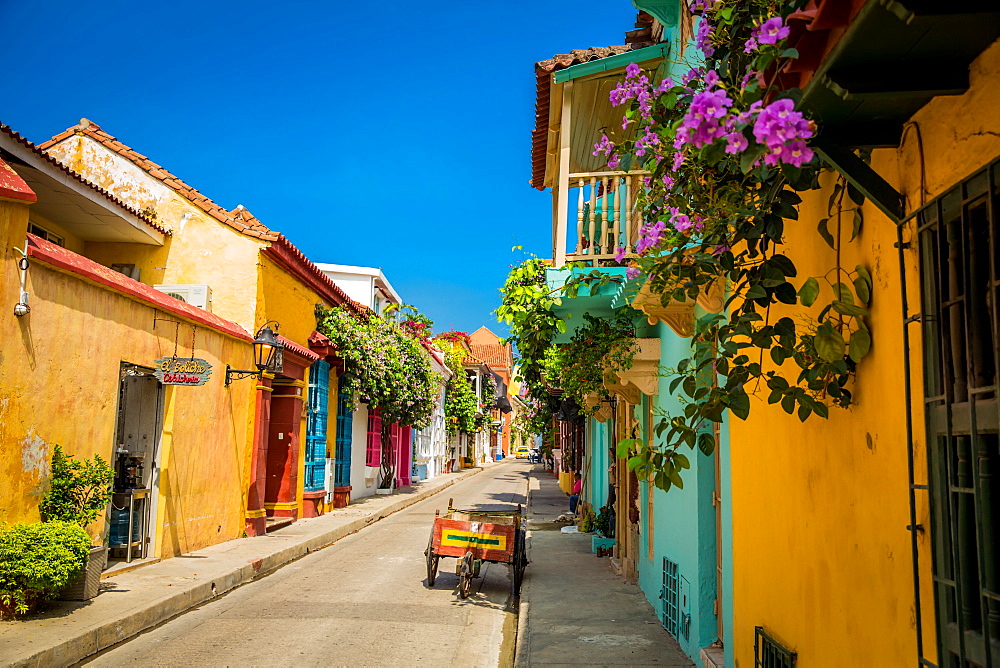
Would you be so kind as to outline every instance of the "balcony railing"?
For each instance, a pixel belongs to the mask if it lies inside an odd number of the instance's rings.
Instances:
[[[566,197],[557,197],[554,226],[554,258],[556,266],[561,266],[567,262],[586,262],[594,266],[613,260],[620,247],[632,253],[643,221],[636,197],[643,185],[642,179],[650,174],[645,171],[608,171],[569,174]],[[576,212],[567,211],[575,196]]]

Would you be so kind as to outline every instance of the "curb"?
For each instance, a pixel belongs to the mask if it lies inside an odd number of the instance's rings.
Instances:
[[[530,605],[530,571],[525,568],[525,576],[522,581],[519,597],[518,616],[514,649],[513,666],[529,666],[530,662],[527,638],[528,632],[528,621]],[[525,550],[530,564],[532,548],[532,531],[527,529],[525,537]],[[525,507],[527,512],[531,506],[531,482],[532,476],[528,482]]]
[[[481,466],[464,473],[460,473],[443,484],[404,497],[367,516],[358,518],[317,536],[260,558],[215,577],[213,581],[194,584],[162,598],[149,600],[144,606],[134,609],[122,617],[66,638],[56,646],[37,650],[29,656],[16,658],[5,664],[16,667],[44,667],[58,665],[70,665],[128,639],[148,629],[168,621],[192,608],[274,571],[314,551],[321,549],[386,517],[428,498],[449,487],[486,470]]]

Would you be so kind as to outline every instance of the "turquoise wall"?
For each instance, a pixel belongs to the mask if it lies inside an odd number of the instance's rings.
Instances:
[[[593,418],[589,418],[587,428],[587,457],[584,468],[584,479],[585,493],[584,500],[593,506],[595,514],[606,504],[608,496],[609,473],[608,469],[610,465],[609,446],[611,435],[611,421],[604,423],[599,422]]]
[[[663,585],[663,561],[665,557],[678,564],[682,616],[689,615],[688,635],[679,632],[677,640],[691,659],[699,662],[700,649],[711,644],[717,637],[717,623],[713,608],[716,595],[716,539],[715,510],[712,504],[712,494],[715,489],[714,457],[695,452],[686,452],[692,467],[683,473],[684,489],[673,488],[668,492],[653,490],[653,542],[651,559],[649,549],[649,519],[647,515],[647,484],[643,482],[640,510],[642,516],[643,546],[638,565],[640,587],[663,622],[663,601],[660,596]],[[665,325],[660,324],[650,329],[647,335],[661,337],[661,366],[675,368],[677,361],[690,355],[690,340],[681,338]],[[682,404],[668,393],[669,376],[660,379],[659,393],[654,399],[654,428],[658,410],[678,414],[682,409]],[[643,403],[639,417],[644,417],[647,399]]]

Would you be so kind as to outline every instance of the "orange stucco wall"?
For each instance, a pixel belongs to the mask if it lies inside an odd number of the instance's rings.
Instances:
[[[832,409],[829,421],[812,417],[804,424],[763,400],[755,401],[749,421],[731,418],[734,624],[735,666],[753,667],[753,626],[761,625],[798,654],[797,666],[898,665],[916,662],[915,614],[908,513],[901,286],[894,224],[867,203],[863,231],[856,241],[844,245],[843,266],[866,265],[875,282],[871,306],[873,343],[870,355],[860,364],[854,389],[857,405],[848,410]],[[1000,44],[995,44],[972,65],[972,89],[961,97],[937,98],[913,117],[923,141],[922,157],[915,127],[907,131],[901,149],[875,151],[871,165],[904,194],[907,214],[1000,154],[1000,119],[995,112],[1000,99],[996,83],[1000,78]],[[816,233],[816,221],[825,216],[832,176],[823,191],[808,196],[800,208],[800,221],[786,221],[787,252],[799,270],[798,280],[823,275],[834,266],[834,254]],[[912,381],[916,398],[913,403],[917,483],[926,483],[920,368],[921,341],[919,326],[911,326]],[[918,539],[925,652],[934,656],[934,623],[928,535]],[[906,286],[911,314],[920,309],[916,248],[905,250]],[[917,522],[929,527],[927,493],[917,492]],[[778,308],[771,315],[815,316],[818,309]],[[904,229],[904,239],[912,239],[915,230],[911,224]],[[928,190],[920,193],[921,168]]]
[[[199,326],[191,350],[193,323],[35,260],[29,271],[30,315],[20,318],[0,317],[0,339],[3,343],[0,367],[0,485],[6,500],[0,507],[0,521],[37,521],[37,503],[47,488],[49,463],[53,444],[61,444],[66,452],[86,458],[96,453],[111,462],[114,450],[120,367],[122,361],[151,368],[155,359],[174,352],[175,331],[179,333],[178,352],[206,359],[215,368],[212,378],[202,387],[167,387],[164,422],[160,451],[160,491],[154,553],[165,558],[242,535],[251,392],[239,386],[223,387],[225,363],[252,355],[249,343]],[[0,201],[0,239],[3,243],[0,295],[5,309],[13,307],[19,287],[11,246],[23,246],[28,207]],[[154,317],[181,321],[177,328],[169,322],[154,322]],[[97,536],[101,523],[91,529]]]

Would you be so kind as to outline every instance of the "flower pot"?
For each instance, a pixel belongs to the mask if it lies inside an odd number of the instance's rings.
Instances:
[[[60,600],[88,600],[93,598],[98,594],[101,574],[107,564],[107,548],[103,546],[95,546],[91,548],[86,566],[60,595]]]

